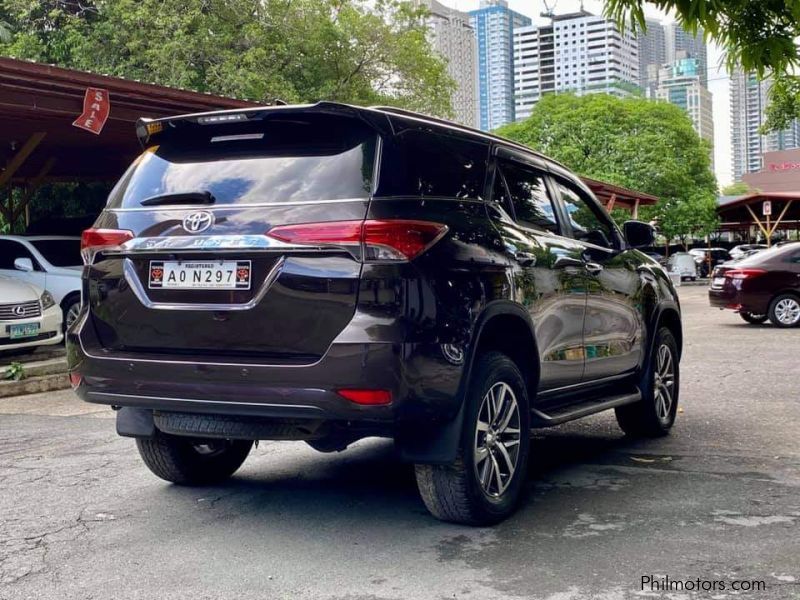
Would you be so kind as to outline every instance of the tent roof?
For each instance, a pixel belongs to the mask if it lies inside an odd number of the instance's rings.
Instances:
[[[0,134],[0,165],[7,165],[13,156],[30,140],[40,134],[44,135],[28,157],[11,177],[12,181],[23,183],[46,171],[45,180],[112,180],[118,178],[140,150],[133,126],[139,117],[161,117],[185,113],[256,106],[251,102],[144,83],[10,58],[0,58],[0,118],[4,125]],[[108,91],[111,106],[109,118],[99,136],[72,126],[72,122],[81,114],[86,87],[98,87]]]

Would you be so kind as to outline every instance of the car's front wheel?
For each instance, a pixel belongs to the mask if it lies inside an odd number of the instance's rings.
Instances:
[[[769,317],[765,314],[757,314],[743,311],[739,313],[739,314],[742,319],[748,323],[753,324],[762,324],[766,322]]]
[[[146,465],[154,474],[163,479],[180,485],[202,485],[218,483],[230,477],[242,464],[251,450],[252,440],[198,439],[166,434],[157,431],[153,438],[136,438],[137,446],[141,457]]]
[[[666,435],[674,424],[677,411],[679,394],[679,369],[677,344],[674,336],[668,328],[662,327],[657,332],[653,351],[640,383],[642,398],[639,402],[622,406],[615,409],[617,420],[624,433],[633,436],[656,437]]]
[[[426,507],[436,517],[442,520],[471,525],[489,525],[503,520],[514,511],[520,497],[526,476],[530,437],[528,398],[525,382],[515,363],[502,353],[490,352],[479,357],[476,362],[465,402],[463,423],[457,460],[449,465],[417,465],[415,470],[419,490]]]
[[[791,294],[782,294],[773,299],[770,305],[768,315],[771,322],[777,327],[786,328],[795,327],[800,325],[800,298]]]

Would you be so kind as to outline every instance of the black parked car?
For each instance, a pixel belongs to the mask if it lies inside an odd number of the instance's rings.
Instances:
[[[85,308],[68,336],[72,383],[84,400],[116,407],[118,434],[135,437],[143,460],[156,475],[179,484],[206,484],[228,477],[243,463],[255,440],[304,440],[322,452],[338,451],[364,436],[393,437],[403,458],[414,463],[421,496],[435,517],[470,524],[493,523],[512,513],[525,480],[530,428],[550,426],[612,408],[625,432],[656,437],[669,431],[677,411],[682,333],[677,295],[662,267],[634,248],[652,245],[652,227],[638,222],[626,223],[623,235],[580,179],[559,164],[514,143],[450,123],[399,110],[321,103],[184,116],[140,123],[138,130],[146,151],[119,181],[94,227],[83,235]]]

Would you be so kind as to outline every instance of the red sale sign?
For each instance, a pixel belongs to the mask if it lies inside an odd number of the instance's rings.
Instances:
[[[96,134],[100,134],[108,118],[110,111],[110,103],[108,91],[103,89],[90,87],[86,89],[84,100],[83,112],[73,123],[74,126],[81,128]]]

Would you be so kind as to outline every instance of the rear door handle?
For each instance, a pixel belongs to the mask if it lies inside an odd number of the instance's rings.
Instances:
[[[582,260],[574,258],[567,256],[559,256],[556,260],[553,266],[555,269],[576,268],[582,268],[586,264]]]
[[[585,267],[587,271],[591,274],[597,274],[603,271],[604,267],[597,263],[589,262],[591,263],[585,263]]]
[[[533,253],[525,252],[515,252],[515,257],[518,262],[523,266],[534,266],[536,263],[536,257]]]

